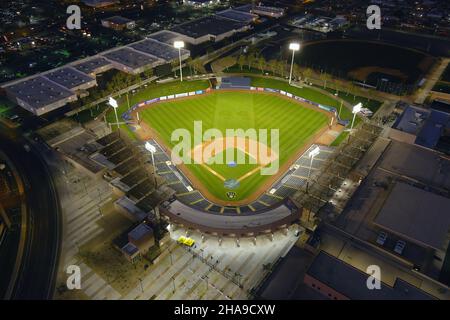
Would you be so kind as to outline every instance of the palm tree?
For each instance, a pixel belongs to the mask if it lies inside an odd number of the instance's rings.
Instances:
[[[255,56],[253,54],[249,54],[247,57],[247,61],[248,69],[250,70],[255,60]]]
[[[276,74],[277,68],[277,60],[273,59],[272,59],[268,61],[268,64],[273,74]]]
[[[193,73],[193,71],[192,73],[193,65],[193,59],[190,55],[186,60],[186,64],[188,65],[190,72],[191,77]]]
[[[266,60],[265,60],[264,56],[260,55],[258,59],[258,63],[259,69],[260,69],[263,74],[265,69],[266,64]]]
[[[321,77],[324,83],[324,89],[326,89],[327,81],[331,79],[330,75],[328,73],[324,72],[321,75]]]
[[[300,66],[298,64],[294,64],[293,67],[293,74],[294,76],[297,80],[298,82],[301,78],[302,70]]]
[[[171,63],[172,70],[174,70],[174,74],[176,78],[177,75],[177,69],[179,69],[179,60],[172,60]]]
[[[304,72],[303,73],[304,79],[305,77],[305,81],[306,83],[311,76],[313,72],[312,71],[310,68],[305,68]]]
[[[283,61],[277,61],[277,68],[278,72],[281,77],[284,77],[285,65]]]
[[[246,61],[246,57],[244,55],[240,55],[237,61],[237,62],[239,66],[241,71],[242,71],[244,64],[245,66]]]

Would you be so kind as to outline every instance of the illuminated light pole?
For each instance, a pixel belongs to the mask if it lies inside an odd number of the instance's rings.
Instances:
[[[179,54],[180,72],[180,79],[181,83],[183,81],[182,70],[181,50],[184,46],[184,42],[182,41],[174,41],[174,46],[177,50],[178,49]]]
[[[300,44],[298,43],[290,43],[289,48],[291,51],[292,49],[292,57],[290,70],[289,83],[290,84],[291,84],[292,78],[293,67],[294,59],[295,52],[299,50],[300,48]]]
[[[320,153],[320,149],[317,145],[317,147],[313,149],[313,150],[309,152],[308,156],[310,159],[310,164],[308,174],[308,176],[306,188],[306,192],[308,192],[309,184],[311,173],[313,160],[315,156],[316,156]]]
[[[117,111],[118,105],[117,101],[114,98],[110,97],[108,103],[111,107],[113,107],[115,114],[116,122],[118,130],[119,128],[119,123]]]
[[[145,148],[151,153],[152,164],[153,168],[153,174],[154,178],[155,190],[157,187],[156,172],[156,168],[154,160],[154,154],[156,151],[156,147],[151,144],[147,141],[145,144]]]
[[[357,113],[361,111],[362,107],[362,105],[363,104],[359,103],[358,104],[354,106],[352,110],[353,116],[352,122],[351,125],[351,129],[349,130],[352,130],[356,116]]]

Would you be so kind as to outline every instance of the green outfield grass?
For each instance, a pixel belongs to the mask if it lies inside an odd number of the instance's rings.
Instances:
[[[308,139],[327,124],[327,117],[323,113],[304,107],[293,101],[269,94],[249,92],[223,92],[218,91],[202,96],[180,100],[175,100],[161,103],[140,112],[141,118],[157,131],[167,145],[172,147],[177,143],[170,140],[173,129],[184,128],[193,133],[193,122],[199,120],[203,121],[203,132],[210,128],[217,128],[225,135],[225,129],[279,129],[280,142],[279,159],[281,167],[300,147],[304,146]],[[186,167],[195,175],[214,196],[224,200],[229,200],[225,193],[230,190],[225,188],[222,181],[202,166],[193,164]],[[237,194],[236,200],[245,199],[271,176],[261,176],[258,172],[241,181],[239,188],[234,190]],[[226,178],[238,178],[255,167],[255,165],[239,165],[233,168],[223,164],[214,164],[212,169],[221,174]]]
[[[339,100],[324,94],[318,90],[317,90],[312,87],[303,87],[301,88],[289,85],[287,82],[276,79],[252,76],[251,79],[251,85],[259,87],[264,87],[282,90],[315,102],[324,105],[336,108],[336,110],[340,111],[340,118],[343,120],[347,120],[352,121],[353,115],[350,109],[341,104]],[[352,105],[354,105],[360,102],[366,107],[375,113],[383,103],[376,100],[364,98],[365,97],[350,95],[341,91],[338,93],[338,97]],[[361,122],[360,116],[357,116],[354,124],[355,126]],[[336,92],[334,89],[329,88],[324,89],[334,95]]]
[[[147,100],[167,95],[187,92],[206,89],[210,86],[209,80],[196,80],[194,81],[185,81],[183,82],[175,81],[162,84],[153,83],[146,87],[142,87],[138,92],[129,95],[129,100],[130,106],[141,102]],[[122,95],[122,97],[116,97],[119,103],[118,114],[119,116],[128,110],[128,105],[126,95]],[[110,110],[106,116],[108,122],[112,123],[116,122],[113,110]],[[134,135],[124,123],[121,128],[128,132],[133,139]],[[117,128],[117,126],[112,126],[113,130]]]
[[[331,107],[335,107],[338,111],[340,108],[340,103],[338,100],[324,94],[319,91],[309,87],[303,87],[301,88],[294,86],[289,85],[287,82],[279,80],[269,78],[257,77],[251,77],[251,82],[252,86],[260,87],[264,87],[282,90],[304,98],[317,103]],[[351,120],[353,115],[350,110],[343,106],[340,113],[341,119],[346,120]]]

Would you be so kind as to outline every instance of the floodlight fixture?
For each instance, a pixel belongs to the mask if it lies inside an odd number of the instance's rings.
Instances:
[[[292,50],[292,56],[290,72],[289,80],[289,84],[291,84],[292,78],[293,67],[294,59],[295,52],[299,50],[300,48],[300,43],[293,42],[295,43],[289,43],[289,49]]]
[[[352,122],[351,124],[351,128],[350,130],[354,129],[353,128],[354,123],[356,116],[357,113],[361,111],[362,107],[363,107],[361,103],[359,102],[358,104],[354,106],[352,110],[353,116]]]
[[[315,156],[316,156],[320,153],[320,149],[319,146],[317,146],[311,151],[310,151],[308,155],[310,159],[310,164],[309,168],[307,181],[306,188],[306,192],[308,193],[310,179],[312,167],[312,164]]]
[[[152,153],[155,153],[156,151],[156,147],[151,144],[147,141],[145,144],[145,146],[146,150],[147,150]]]
[[[174,41],[174,46],[177,50],[178,49],[184,48],[184,42],[182,41]]]
[[[117,99],[116,101],[113,97],[109,97],[108,104],[114,108],[118,108],[118,106]]]
[[[174,46],[177,50],[178,49],[179,56],[180,74],[180,79],[181,83],[183,81],[182,68],[181,52],[181,48],[184,48],[184,42],[179,40],[175,41],[174,42]]]
[[[290,43],[289,48],[290,50],[297,51],[300,49],[300,44],[298,43]]]
[[[309,152],[309,158],[313,158],[319,154],[320,152],[320,147],[318,146],[316,146],[313,150]]]

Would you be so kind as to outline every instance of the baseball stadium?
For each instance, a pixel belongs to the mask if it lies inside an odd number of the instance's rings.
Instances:
[[[339,101],[333,97],[310,88],[289,86],[285,81],[259,77],[238,76],[220,77],[212,76],[205,79],[157,84],[152,88],[133,95],[128,102],[123,98],[119,109],[123,128],[151,153],[156,173],[175,194],[170,203],[162,209],[171,221],[189,228],[221,234],[246,234],[268,230],[267,225],[278,227],[296,220],[300,211],[290,196],[306,188],[309,181],[319,173],[322,167],[329,162],[335,148],[334,144],[346,133],[353,113],[347,109],[338,111]],[[173,136],[177,129],[188,135],[182,161],[172,153],[181,139]],[[109,119],[114,122],[113,113]],[[237,137],[236,132],[244,133]],[[208,134],[212,129],[214,134]]]

